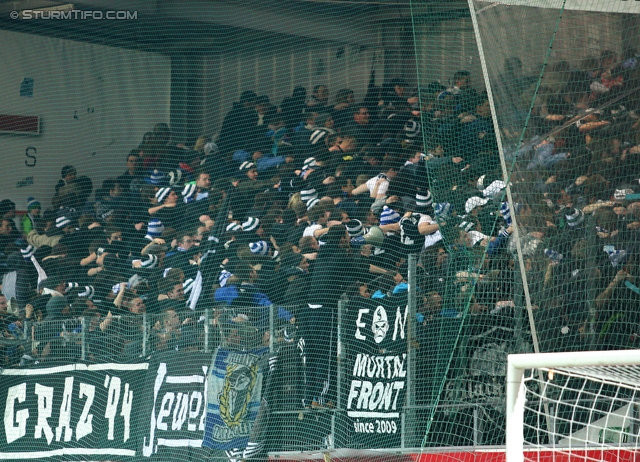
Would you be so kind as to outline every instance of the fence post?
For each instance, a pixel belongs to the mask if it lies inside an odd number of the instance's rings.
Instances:
[[[84,362],[86,359],[86,338],[87,340],[86,331],[87,327],[86,322],[86,318],[87,317],[83,316],[79,319],[81,319],[81,358]]]
[[[147,314],[145,311],[143,314],[143,329],[142,350],[142,357],[146,357],[147,344],[148,330],[148,325],[147,323],[148,319]]]
[[[205,318],[204,325],[204,352],[207,353],[211,350],[209,349],[210,333],[210,328],[211,312],[211,308],[207,307],[209,308],[206,308],[204,314]]]
[[[524,319],[526,311],[526,303],[524,299],[522,283],[522,278],[520,274],[520,267],[516,265],[513,271],[514,282],[513,287],[514,289],[513,298],[515,306],[514,311],[514,346],[513,350],[517,353],[524,353],[526,349],[525,347],[524,328]]]
[[[346,308],[347,300],[343,298],[338,301],[337,320],[337,327],[336,352],[337,356],[336,387],[336,406],[338,410],[343,408],[342,396],[344,375],[343,370],[343,365],[344,355],[342,337],[343,326],[342,325],[344,318],[344,311]]]
[[[596,332],[597,326],[596,320],[597,318],[597,312],[595,304],[595,300],[597,296],[597,284],[591,284],[587,293],[587,302],[589,315],[589,319],[587,332],[588,346],[588,350],[597,350],[597,342],[598,336]],[[590,270],[597,267],[597,257],[596,253],[597,239],[596,233],[590,232],[592,233],[588,233],[587,258],[587,263],[586,268]],[[593,214],[585,219],[586,225],[589,229],[595,229],[595,219]],[[602,246],[599,250],[602,251]]]
[[[338,421],[343,409],[344,403],[343,404],[344,372],[344,366],[343,362],[344,358],[344,345],[342,340],[344,313],[348,303],[348,299],[343,295],[338,302],[337,308],[336,331],[336,411],[331,414],[331,432],[327,440],[327,449],[335,449],[337,428]]]
[[[413,379],[416,369],[416,358],[414,346],[416,343],[416,322],[417,300],[417,256],[411,253],[408,257],[408,286],[407,303],[408,307],[407,324],[407,382],[406,401],[408,410],[403,412],[407,417],[403,420],[401,439],[403,445],[413,446],[415,426],[415,384]]]
[[[270,335],[269,342],[269,349],[270,353],[274,353],[275,349],[274,340],[275,318],[275,306],[276,305],[272,304],[269,307],[269,331]]]

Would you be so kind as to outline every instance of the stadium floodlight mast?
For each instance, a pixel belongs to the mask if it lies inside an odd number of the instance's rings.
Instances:
[[[610,460],[601,452],[610,450],[616,460],[627,460],[620,456],[620,451],[630,451],[637,454],[639,424],[637,403],[640,392],[640,350],[515,354],[508,356],[506,394],[506,462],[523,462],[527,451],[547,450],[579,454],[580,460]],[[547,430],[533,428],[534,433],[548,432],[548,446],[539,444],[544,438],[538,437],[538,444],[530,444],[525,441],[525,412],[547,413],[549,408],[541,403],[551,403],[558,407],[574,407],[572,411],[563,416],[565,426],[572,428],[572,434],[562,435],[555,432],[554,421],[560,417],[557,412],[552,416],[547,415],[536,421],[547,420]],[[572,420],[577,414],[588,415],[591,420],[576,422]],[[562,400],[563,395],[580,397],[572,401]],[[585,406],[584,402],[590,403],[592,407]]]

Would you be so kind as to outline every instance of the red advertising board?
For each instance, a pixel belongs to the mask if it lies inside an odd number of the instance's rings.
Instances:
[[[356,456],[341,457],[341,450],[335,450],[326,454],[324,458],[313,457],[310,459],[327,462],[465,462],[505,462],[505,450],[485,451],[463,451],[441,452],[428,452],[416,454],[399,454]],[[640,462],[640,451],[628,450],[574,450],[567,452],[544,450],[545,451],[525,452],[525,461],[536,462],[568,462],[591,461],[616,462]],[[298,462],[305,458],[297,456],[291,459],[272,457],[271,459],[280,462]]]

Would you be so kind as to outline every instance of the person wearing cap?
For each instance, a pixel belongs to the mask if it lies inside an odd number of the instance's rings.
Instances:
[[[258,177],[258,169],[256,164],[252,160],[248,160],[241,163],[239,167],[239,171],[247,178],[242,177],[240,181],[257,181]]]
[[[209,201],[207,200],[209,196],[210,174],[202,172],[197,175],[197,181],[186,183],[180,193],[180,200],[184,205],[184,218],[190,223],[201,222],[201,217],[206,216],[205,221],[208,217],[209,209]],[[198,181],[202,187],[198,187]]]
[[[312,145],[311,146],[310,139],[311,135],[316,128],[316,120],[318,113],[312,110],[308,109],[304,113],[304,125],[295,131],[290,138],[290,142],[294,149],[294,156],[297,161],[309,157]]]
[[[235,188],[231,193],[231,197],[229,200],[229,207],[235,220],[244,220],[254,204],[255,195],[260,192],[269,189],[277,189],[280,183],[279,179],[275,178],[271,178],[264,180],[258,180],[258,170],[256,164],[250,160],[242,163],[238,169],[239,179],[233,182]]]
[[[22,231],[24,236],[28,235],[31,230],[37,229],[37,221],[40,219],[41,205],[39,201],[32,197],[27,198],[27,212],[22,219]]]
[[[424,191],[418,191],[415,196],[415,201],[410,208],[401,218],[390,221],[383,222],[382,216],[380,222],[380,229],[386,233],[398,233],[402,231],[400,224],[400,220],[410,218],[413,214],[418,219],[417,226],[417,230],[420,235],[431,236],[425,241],[425,246],[431,245],[436,242],[443,239],[439,232],[441,227],[446,225],[445,219],[449,212],[450,204],[439,204],[438,210],[434,209],[432,205],[432,197],[430,191],[426,190]],[[440,208],[447,210],[445,214],[440,211],[442,218],[439,223],[431,216],[436,214]],[[393,207],[394,196],[387,200]]]
[[[319,199],[323,197],[329,185],[335,182],[334,172],[328,167],[332,155],[330,151],[323,146],[319,146],[314,149],[314,156],[310,158],[306,159],[301,170],[295,170],[295,176],[282,184],[289,184],[293,191],[300,191],[300,200],[308,204],[313,199]]]
[[[73,221],[69,217],[62,215],[55,218],[46,230],[46,234],[39,234],[37,230],[30,231],[27,235],[27,242],[36,248],[44,246],[54,247],[56,245],[62,240],[63,236],[75,232],[76,229]]]
[[[147,225],[147,233],[145,236],[145,240],[151,241],[155,241],[156,239],[160,239],[165,229],[164,224],[157,218],[151,218]],[[154,242],[160,244],[165,244],[164,240],[161,242]]]
[[[58,182],[55,187],[55,192],[57,196],[59,193],[61,188],[75,181],[77,174],[76,168],[70,165],[65,165],[61,171],[61,178]]]
[[[179,197],[175,190],[169,187],[164,187],[157,190],[152,201],[151,206],[148,210],[149,215],[160,220],[167,227],[175,229],[181,229],[184,225],[184,204],[179,201]]]
[[[260,219],[253,217],[247,217],[246,220],[241,223],[241,228],[242,232],[236,235],[239,244],[243,246],[247,245],[251,242],[263,240],[265,239],[265,234],[263,226]]]
[[[328,113],[320,113],[315,117],[314,126],[310,130],[309,137],[305,140],[308,144],[308,150],[304,152],[304,158],[308,157],[316,146],[328,148],[328,140],[330,135],[334,135],[336,133],[334,129],[335,123],[332,114]]]
[[[162,187],[167,184],[167,180],[164,173],[157,169],[153,169],[145,179],[145,183],[158,187]]]
[[[149,215],[153,215],[157,213],[162,209],[175,207],[178,203],[178,195],[172,188],[168,187],[162,187],[157,190],[154,197],[156,205],[148,209]]]
[[[86,201],[92,190],[91,181],[87,176],[76,177],[76,171],[74,167],[70,166],[64,166],[61,173],[62,178],[56,186],[56,192],[51,201],[54,208],[63,207],[81,207]]]

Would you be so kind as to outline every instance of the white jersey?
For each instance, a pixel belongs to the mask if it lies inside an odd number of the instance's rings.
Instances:
[[[434,232],[425,236],[425,243],[424,247],[426,248],[431,246],[444,238],[439,230]],[[418,225],[423,223],[434,224],[438,224],[432,217],[426,214],[421,214],[420,221],[419,219]]]

